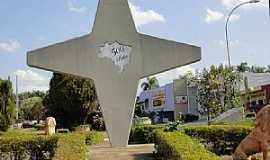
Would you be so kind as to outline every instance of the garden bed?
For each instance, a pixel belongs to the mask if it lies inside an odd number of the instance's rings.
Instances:
[[[229,125],[223,124],[225,125],[198,125],[194,126],[188,125],[182,126],[180,131],[168,132],[164,132],[165,127],[167,126],[161,125],[156,126],[154,125],[139,126],[132,128],[130,136],[130,141],[129,139],[130,144],[141,144],[154,143],[158,145],[160,143],[158,138],[155,133],[158,129],[160,133],[162,130],[166,135],[175,134],[177,135],[173,143],[180,145],[181,143],[186,144],[179,140],[179,136],[187,136],[190,138],[183,138],[188,139],[194,141],[198,144],[203,145],[205,149],[219,156],[226,155],[231,155],[239,144],[251,131],[253,127],[250,125],[235,125],[231,124]],[[160,148],[159,151],[160,153],[162,148]],[[162,149],[166,150],[166,147]],[[186,152],[182,154],[187,154]],[[168,151],[163,151],[166,152]]]
[[[156,141],[155,145],[157,152],[157,157],[162,160],[218,160],[221,158],[209,151],[201,144],[183,133],[179,132],[168,132],[160,131],[160,130],[155,132],[156,138],[155,143]]]
[[[243,139],[251,132],[252,128],[253,127],[242,125],[212,125],[210,126],[206,125],[202,125],[200,126],[187,126],[183,127],[182,131],[186,134],[198,140],[207,147],[207,149],[217,154],[218,155],[231,155]]]
[[[87,145],[96,144],[102,142],[104,138],[103,133],[99,132],[77,132],[66,134],[57,134],[53,136],[47,136],[29,132],[12,131],[4,133],[0,137],[0,160],[10,160],[14,159],[27,160],[33,159],[46,160],[54,159],[52,160],[61,160],[88,159],[87,154]]]

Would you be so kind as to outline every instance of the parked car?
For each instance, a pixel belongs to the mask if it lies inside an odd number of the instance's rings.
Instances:
[[[24,121],[22,124],[22,128],[33,128],[34,126],[34,124],[30,121]]]
[[[251,120],[255,120],[256,118],[256,113],[254,112],[249,112],[245,113],[245,118]]]

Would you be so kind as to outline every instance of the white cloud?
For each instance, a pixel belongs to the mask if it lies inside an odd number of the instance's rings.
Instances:
[[[172,83],[174,79],[179,79],[179,76],[182,76],[188,73],[188,72],[195,73],[195,68],[191,67],[193,66],[187,65],[189,66],[185,66],[174,69],[163,73],[161,73],[157,75],[154,76],[158,79],[158,80],[161,86],[166,85],[164,84]]]
[[[205,22],[209,23],[221,20],[222,18],[223,20],[224,14],[223,13],[216,11],[210,10],[212,9],[207,9],[207,14],[205,18]]]
[[[39,74],[31,70],[17,70],[14,74],[18,76],[19,90],[20,92],[29,91],[38,90],[45,91],[49,89],[49,78],[46,78]]]
[[[21,48],[21,44],[16,40],[11,40],[4,42],[0,42],[0,53],[1,51],[6,52],[14,52]]]
[[[224,6],[229,9],[231,9],[235,6],[241,3],[246,2],[248,1],[246,0],[221,0],[221,1],[223,5]],[[259,8],[268,7],[269,5],[269,0],[260,0],[262,1],[256,4],[252,4],[244,6],[243,8],[249,9],[254,8]]]
[[[232,16],[231,14],[230,21],[230,22],[234,22],[239,20],[240,19],[240,15],[234,14]],[[227,19],[227,18],[228,17],[224,18]]]
[[[240,45],[240,41],[238,40],[233,40],[229,42],[229,44],[232,48],[233,47]],[[224,47],[226,46],[226,42],[222,40],[218,40],[220,41],[216,41],[216,43]]]
[[[128,3],[130,4],[130,8],[136,25],[137,27],[151,23],[158,22],[164,22],[166,21],[164,16],[152,10],[143,11],[140,7],[136,6],[132,3]]]
[[[68,5],[68,9],[73,12],[81,13],[85,13],[87,11],[87,7],[83,6],[81,7],[75,6],[75,1],[69,0],[68,0],[67,5]]]

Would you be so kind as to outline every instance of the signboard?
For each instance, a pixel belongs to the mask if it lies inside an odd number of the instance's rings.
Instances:
[[[163,88],[162,88],[155,90],[153,93],[152,99],[153,101],[153,107],[156,108],[164,108],[165,106],[165,89]]]
[[[188,104],[188,97],[186,96],[176,96],[175,99],[175,103],[178,104]]]

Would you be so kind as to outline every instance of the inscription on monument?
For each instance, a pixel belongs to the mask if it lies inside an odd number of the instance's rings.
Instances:
[[[120,68],[119,73],[120,71],[120,73],[124,71],[124,67],[128,64],[130,59],[130,55],[132,48],[129,46],[118,43],[120,42],[114,41],[116,42],[108,42],[104,44],[105,45],[100,48],[100,52],[98,55],[99,58],[108,58],[112,60],[114,64]]]

